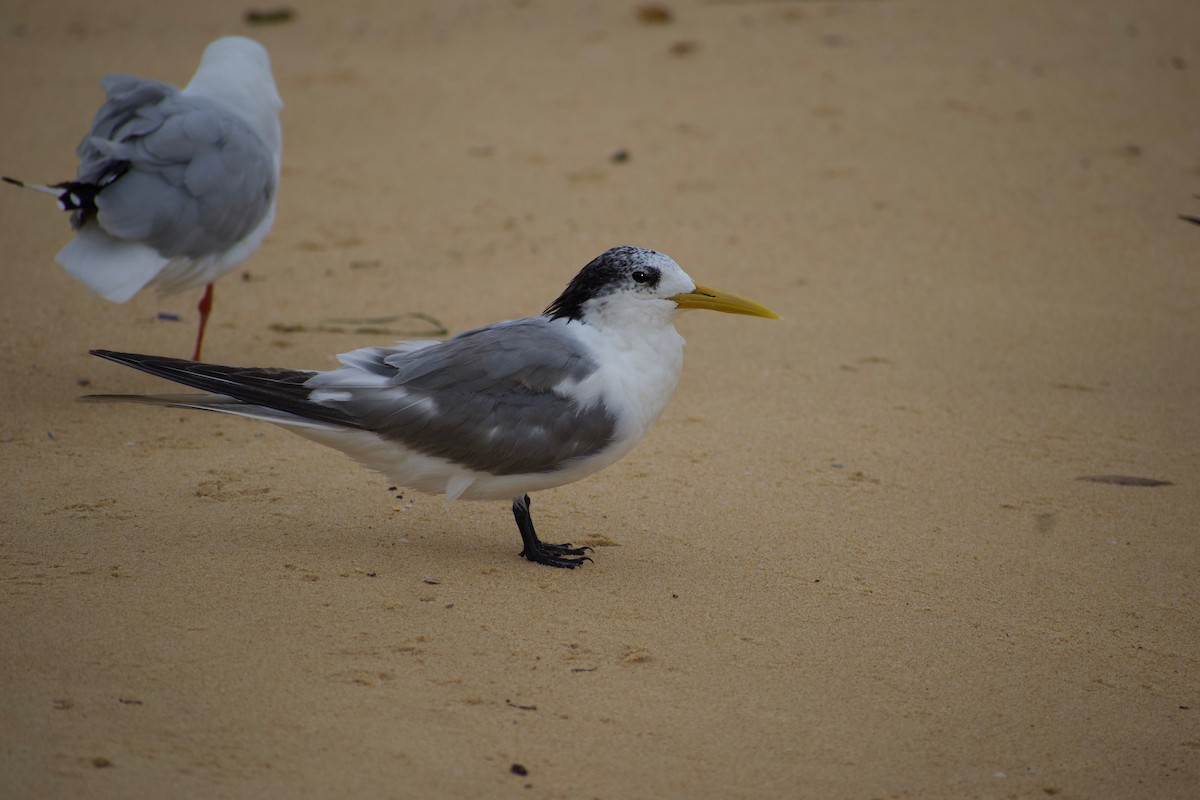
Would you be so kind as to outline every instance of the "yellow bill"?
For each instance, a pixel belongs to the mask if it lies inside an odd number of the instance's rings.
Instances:
[[[693,291],[669,297],[682,309],[707,309],[726,313],[737,314],[773,319],[781,319],[777,313],[751,300],[698,284]]]

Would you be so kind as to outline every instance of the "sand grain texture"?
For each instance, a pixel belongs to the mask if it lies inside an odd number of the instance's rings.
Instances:
[[[164,391],[165,384],[86,355],[89,347],[186,355],[198,296],[140,297],[123,307],[95,298],[50,261],[69,233],[45,197],[1,186],[0,488],[0,780],[6,797],[475,797],[574,798],[1195,797],[1200,791],[1200,490],[1200,227],[1176,219],[1200,208],[1200,5],[1185,1],[672,2],[669,22],[645,24],[632,3],[456,2],[298,4],[292,22],[248,28],[242,4],[83,3],[12,3],[0,26],[0,172],[36,181],[69,178],[74,147],[102,96],[96,79],[115,70],[184,82],[212,37],[247,32],[269,47],[284,102],[284,177],[275,232],[241,270],[218,283],[205,357],[231,363],[327,368],[332,353],[390,340],[386,335],[286,330],[286,325],[422,311],[455,330],[540,311],[579,267],[611,244],[664,249],[701,281],[763,301],[785,316],[781,323],[694,313],[678,323],[690,343],[682,385],[654,432],[626,460],[589,480],[535,497],[538,528],[547,539],[593,543],[596,562],[569,574],[524,563],[507,507],[387,493],[388,483],[334,453],[266,425],[196,413],[75,403],[82,392]],[[1088,475],[1165,480],[1163,487],[1077,480]]]

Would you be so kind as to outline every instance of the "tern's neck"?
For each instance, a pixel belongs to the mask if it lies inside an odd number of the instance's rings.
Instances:
[[[621,408],[621,438],[631,443],[641,438],[662,412],[674,389],[682,368],[684,341],[671,323],[669,313],[652,324],[647,318],[623,324],[565,323],[576,327],[577,335],[594,348],[600,367],[580,388],[580,397],[602,400],[607,406]]]

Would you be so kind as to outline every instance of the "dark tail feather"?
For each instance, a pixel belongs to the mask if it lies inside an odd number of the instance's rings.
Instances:
[[[6,176],[2,176],[3,181],[19,187],[37,191],[55,196],[61,210],[80,212],[82,220],[89,218],[98,212],[95,199],[104,186],[95,184],[71,181],[48,185],[30,183]]]
[[[0,180],[19,187],[33,190],[53,195],[57,197],[62,193],[61,185],[54,185],[50,186],[39,184],[29,183],[7,176],[0,176]]]
[[[229,397],[241,402],[285,411],[300,417],[354,427],[359,427],[349,416],[335,409],[313,403],[308,398],[310,390],[303,385],[315,372],[277,368],[253,368],[218,365],[173,358],[92,349],[91,354],[178,383],[208,392]]]
[[[6,176],[0,176],[0,180],[16,186],[50,194],[56,197],[61,210],[78,212],[76,227],[97,214],[96,197],[104,189],[127,172],[128,164],[121,163],[96,183],[73,181],[66,181],[49,185],[30,183]]]

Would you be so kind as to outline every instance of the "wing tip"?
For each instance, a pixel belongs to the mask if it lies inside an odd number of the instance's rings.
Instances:
[[[89,349],[89,354],[95,356],[118,363],[127,364],[137,363],[152,357],[139,354],[121,352],[104,349]]]
[[[112,402],[117,402],[127,400],[138,396],[132,395],[109,394],[87,394],[76,397],[76,402],[89,403]]]

